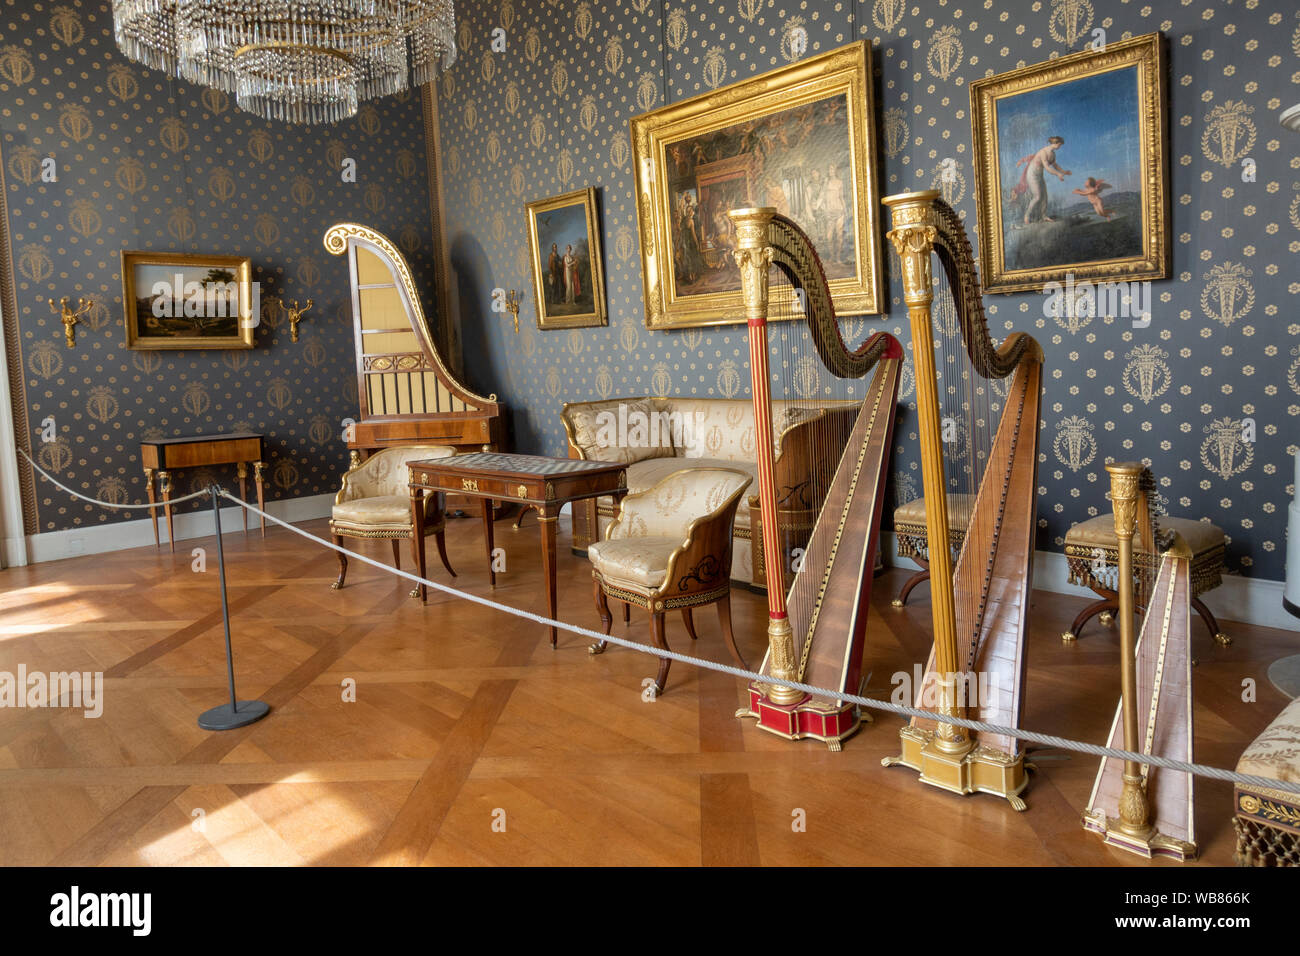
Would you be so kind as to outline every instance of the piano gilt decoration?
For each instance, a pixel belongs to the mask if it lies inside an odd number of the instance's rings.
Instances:
[[[775,480],[773,399],[785,399],[769,368],[796,369],[798,357],[782,354],[793,336],[783,334],[775,346],[769,346],[767,323],[775,318],[806,318],[813,351],[836,378],[852,381],[870,375],[863,402],[847,438],[826,407],[843,403],[818,399],[812,390],[791,388],[803,401],[792,412],[827,425],[808,441],[810,499],[823,501],[787,592],[784,573],[792,555],[782,548],[783,534],[765,532],[763,540],[768,609],[768,648],[759,673],[848,693],[859,693],[868,608],[903,354],[900,343],[889,333],[876,332],[852,352],[844,342],[818,255],[803,230],[771,207],[732,210],[748,338],[755,421],[755,454],[761,523],[765,529],[781,529],[781,506],[798,491]],[[825,741],[832,751],[859,728],[862,717],[857,708],[834,698],[817,698],[783,686],[756,682],[749,687],[749,705],[736,716],[757,718],[759,728],[790,739],[809,738]],[[769,270],[775,265],[781,286],[770,290]]]
[[[1121,696],[1108,740],[1108,746],[1190,762],[1193,758],[1192,694],[1190,646],[1190,603],[1192,591],[1192,549],[1175,530],[1160,531],[1148,499],[1155,487],[1150,471],[1139,463],[1116,463],[1105,466],[1110,475],[1114,528],[1118,544],[1118,622],[1121,638]],[[1083,820],[1084,828],[1102,835],[1106,843],[1149,858],[1158,854],[1184,861],[1196,855],[1192,774],[1139,763],[1103,757]],[[1142,616],[1140,632],[1134,625],[1139,612]]]
[[[936,190],[885,197],[894,225],[888,235],[900,259],[911,325],[928,541],[951,541],[950,493],[974,494],[969,521],[955,567],[949,547],[929,547],[934,645],[917,698],[919,706],[950,716],[1018,727],[1023,699],[1026,612],[1029,600],[1034,537],[1042,349],[1025,333],[1012,333],[997,347],[988,333],[977,273],[963,223]],[[918,770],[923,782],[961,794],[985,792],[1005,797],[1017,811],[1026,807],[1019,795],[1027,783],[1023,754],[1016,738],[976,732],[941,722],[914,719],[900,731],[902,754],[884,761]],[[933,255],[939,259],[956,308],[956,323],[939,322],[941,353],[936,367]],[[977,433],[983,423],[995,421],[996,403],[1003,409],[994,434],[985,438]],[[995,689],[967,701],[966,690],[978,686]]]
[[[386,236],[363,225],[345,222],[329,227],[323,241],[330,254],[347,256],[351,292],[360,415],[346,435],[354,466],[377,449],[402,445],[431,444],[451,446],[461,452],[495,450],[503,443],[505,406],[492,395],[482,397],[452,376],[432,337],[409,266],[399,250]]]

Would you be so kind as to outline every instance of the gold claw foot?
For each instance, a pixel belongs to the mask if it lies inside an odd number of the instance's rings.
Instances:
[[[1063,643],[1068,644],[1075,642],[1077,640],[1077,636],[1071,631],[1062,632],[1061,638]]]
[[[891,602],[891,606],[895,608],[903,608],[905,605],[903,601],[899,598],[895,597]]]
[[[841,742],[838,740],[826,740],[827,745],[829,752],[842,752],[842,747]]]
[[[420,590],[418,586],[409,592],[409,596],[412,598],[420,598]]]
[[[1230,636],[1223,632],[1218,632],[1214,634],[1214,639],[1216,643],[1223,647],[1232,646],[1233,640]]]
[[[1016,812],[1024,812],[1027,808],[1026,802],[1017,795],[1012,794],[1007,796],[1007,800]]]
[[[888,757],[882,758],[881,763],[882,767],[889,767],[901,764],[903,759],[900,755],[896,757]]]
[[[600,642],[594,642],[588,646],[588,653],[591,655],[598,655],[603,653],[605,649],[605,645]]]
[[[736,718],[745,718],[755,716],[751,710],[747,707],[743,707],[736,710],[733,716]]]
[[[1113,614],[1109,611],[1100,613],[1098,619],[1102,626],[1108,627],[1112,625],[1114,618]]]

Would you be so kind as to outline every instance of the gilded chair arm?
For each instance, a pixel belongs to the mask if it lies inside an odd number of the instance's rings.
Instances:
[[[745,476],[746,480],[733,491],[719,508],[692,521],[688,527],[686,539],[669,557],[664,581],[657,593],[662,597],[683,597],[715,590],[730,580],[734,534],[734,519],[742,496],[751,479]]]
[[[713,589],[729,578],[734,519],[741,497],[753,479],[743,471],[720,468],[682,469],[664,478],[649,490],[624,497],[618,516],[606,534],[608,540],[649,536],[679,538],[681,543],[670,556],[662,593],[681,596]]]
[[[344,473],[340,489],[337,493],[334,501],[335,505],[369,496],[363,489],[366,475],[373,473],[377,462],[377,455],[372,455],[360,464]]]

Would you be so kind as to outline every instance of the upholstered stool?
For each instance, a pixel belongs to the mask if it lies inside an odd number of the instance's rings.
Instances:
[[[1300,795],[1288,792],[1238,783],[1234,785],[1235,827],[1237,835],[1236,862],[1243,866],[1300,866]],[[1237,772],[1271,778],[1288,783],[1300,783],[1300,698],[1291,702],[1242,755],[1236,767]]]
[[[1101,614],[1103,625],[1109,625],[1118,609],[1118,596],[1116,591],[1118,554],[1113,515],[1106,513],[1074,525],[1065,536],[1065,552],[1068,562],[1069,582],[1087,587],[1099,594],[1102,599],[1082,609],[1062,639],[1067,642],[1075,640],[1088,620]],[[1221,529],[1207,522],[1184,518],[1161,516],[1158,520],[1160,529],[1176,531],[1193,552],[1191,568],[1191,606],[1202,618],[1216,642],[1224,646],[1231,644],[1231,638],[1220,630],[1214,615],[1199,599],[1199,595],[1220,586],[1224,562],[1225,537]],[[1134,564],[1143,559],[1135,547]]]
[[[418,564],[407,462],[454,456],[455,448],[448,446],[406,446],[383,449],[346,473],[332,509],[330,527],[335,545],[342,547],[344,537],[391,540],[395,567],[400,568],[400,541],[405,538],[412,542],[413,563]],[[452,576],[456,576],[449,563],[445,545],[445,516],[441,508],[434,508],[433,490],[424,494],[425,515],[424,534],[436,536],[439,554],[444,566]],[[338,550],[339,574],[332,588],[343,588],[348,564],[346,553]],[[410,594],[418,598],[420,590],[418,585]]]
[[[897,542],[897,552],[899,556],[909,558],[921,565],[922,570],[912,575],[905,583],[892,603],[894,607],[903,607],[911,591],[919,584],[929,579],[929,546],[926,519],[926,499],[919,496],[894,510],[894,526]],[[960,552],[970,520],[974,496],[965,494],[949,494],[947,498],[949,522],[949,543],[954,556]]]
[[[606,596],[650,611],[652,640],[656,647],[669,650],[665,637],[665,613],[680,609],[688,635],[696,640],[692,609],[716,602],[721,629],[729,650],[741,667],[747,666],[737,649],[730,620],[730,577],[735,515],[743,492],[753,479],[743,471],[719,468],[697,468],[677,471],[643,492],[626,495],[604,540],[591,543],[587,552],[593,568],[594,596],[605,634],[609,634],[613,623]],[[664,692],[671,661],[661,657],[653,693]],[[588,648],[592,654],[603,653],[608,643],[602,640]]]

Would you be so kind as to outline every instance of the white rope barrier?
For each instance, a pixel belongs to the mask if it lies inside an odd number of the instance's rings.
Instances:
[[[386,572],[455,597],[549,627],[554,627],[592,640],[608,642],[636,651],[725,674],[748,681],[788,687],[818,697],[828,698],[906,717],[926,719],[985,733],[1001,735],[1047,746],[1091,755],[1135,762],[1224,781],[1246,784],[1300,795],[1300,784],[1142,753],[1074,740],[1068,738],[968,719],[951,717],[917,708],[789,681],[643,644],[513,607],[426,579],[341,547],[275,517],[223,490],[221,495],[255,514],[300,536]]]
[[[35,471],[52,484],[74,497],[92,504],[111,509],[130,510],[155,509],[162,507],[164,503],[124,504],[111,503],[89,497],[74,490],[59,482],[45,471],[19,446],[15,446],[17,450],[27,461]],[[179,498],[170,498],[166,503],[172,506],[198,498],[210,496],[210,491],[205,489]]]
[[[786,680],[650,646],[506,605],[415,575],[339,546],[286,522],[218,487],[219,495],[270,522],[331,550],[422,586],[507,614],[594,640],[611,643],[636,651],[729,675],[750,682],[788,687],[816,697],[828,698],[905,717],[930,720],[979,732],[1005,736],[1050,747],[1184,772],[1203,777],[1300,795],[1300,784],[1142,753],[1011,727],[943,715],[922,709]],[[23,449],[17,448],[37,473],[67,493],[93,504],[116,509],[152,507],[148,505],[121,505],[90,498],[62,485],[32,460]],[[211,494],[211,488],[171,501],[175,504]]]

